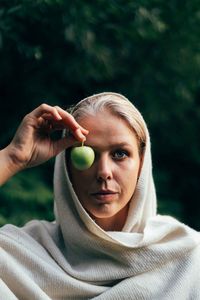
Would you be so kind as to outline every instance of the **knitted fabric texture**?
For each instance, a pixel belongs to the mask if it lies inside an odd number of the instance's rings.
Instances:
[[[76,195],[68,175],[64,152],[60,153],[56,159],[54,177],[54,192],[56,217],[54,222],[41,221],[33,220],[21,228],[11,225],[6,225],[0,229],[0,300],[60,300],[74,299],[78,300],[89,299],[107,300],[114,299],[136,299],[153,300],[172,299],[187,300],[200,299],[200,237],[199,233],[173,218],[168,216],[161,216],[156,214],[156,197],[152,173],[150,142],[149,134],[146,127],[147,143],[141,173],[133,196],[130,203],[129,212],[125,225],[121,232],[107,232],[100,228],[88,214],[82,206]],[[112,93],[102,93],[103,96]]]

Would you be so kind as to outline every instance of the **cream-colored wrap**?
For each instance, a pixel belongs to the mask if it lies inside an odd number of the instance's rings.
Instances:
[[[109,300],[114,299],[145,299],[160,300],[164,299],[191,300],[200,299],[200,234],[187,226],[168,216],[161,216],[156,214],[156,196],[153,182],[149,134],[146,128],[147,142],[142,169],[135,192],[132,198],[126,223],[121,232],[104,232],[90,217],[79,202],[69,178],[65,162],[65,153],[60,153],[56,159],[54,178],[54,191],[56,218],[55,222],[35,221],[30,222],[21,229],[11,225],[4,226],[0,231],[0,300],[21,300],[74,299],[78,300],[89,299]]]

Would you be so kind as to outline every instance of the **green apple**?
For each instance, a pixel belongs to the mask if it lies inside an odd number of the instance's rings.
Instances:
[[[71,150],[71,160],[74,167],[79,170],[85,170],[89,168],[90,168],[94,161],[95,157],[94,151],[91,147],[81,145],[83,146],[75,147]]]

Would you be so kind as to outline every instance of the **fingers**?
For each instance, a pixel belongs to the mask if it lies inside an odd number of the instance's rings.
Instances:
[[[62,151],[73,146],[77,144],[78,146],[78,143],[73,137],[66,139],[66,137],[64,137],[60,139],[53,142],[54,144],[54,156],[58,154]]]
[[[56,120],[61,120],[62,118],[56,108],[57,107],[53,107],[44,103],[45,104],[42,104],[34,110],[33,110],[31,114],[37,118],[42,117],[42,115],[47,114],[51,115],[52,117],[53,115]]]
[[[73,133],[74,137],[78,140],[82,142],[86,140],[86,138],[82,133],[80,128],[76,129]]]
[[[84,128],[78,124],[78,123],[71,114],[70,114],[58,106],[55,106],[55,107],[58,111],[59,114],[62,118],[63,123],[69,126],[72,131],[74,132],[78,129],[82,129],[81,130],[84,134],[88,134],[89,131]]]
[[[63,119],[59,120],[55,120],[53,116],[52,115],[48,113],[44,113],[41,118],[46,121],[49,120],[47,121],[52,121],[52,124],[55,130],[62,129],[66,129],[66,121],[63,121]],[[74,131],[78,130],[77,129],[81,129],[81,132],[86,135],[90,132],[84,128],[79,124],[75,121],[75,120],[69,113],[65,112],[66,113],[67,113],[69,118],[71,118],[71,116],[73,121],[74,120],[77,124],[78,126],[78,128],[76,126]]]
[[[74,137],[79,141],[83,141],[87,138],[85,136],[90,132],[84,128],[78,124],[78,123],[71,114],[70,114],[58,106],[54,106],[54,107],[51,106],[46,104],[42,104],[34,110],[31,112],[33,113],[29,114],[38,119],[42,119],[46,122],[48,120],[51,125],[50,127],[52,131],[57,130],[61,130],[66,128],[70,130]]]

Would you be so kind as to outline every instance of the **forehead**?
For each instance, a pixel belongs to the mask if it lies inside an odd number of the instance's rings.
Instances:
[[[126,143],[131,145],[129,146],[135,146],[137,143],[137,139],[133,129],[131,129],[129,124],[123,119],[111,113],[107,110],[104,110],[94,115],[89,115],[79,120],[78,121],[80,125],[89,130],[89,133],[87,137],[86,144],[93,146],[99,146]]]

